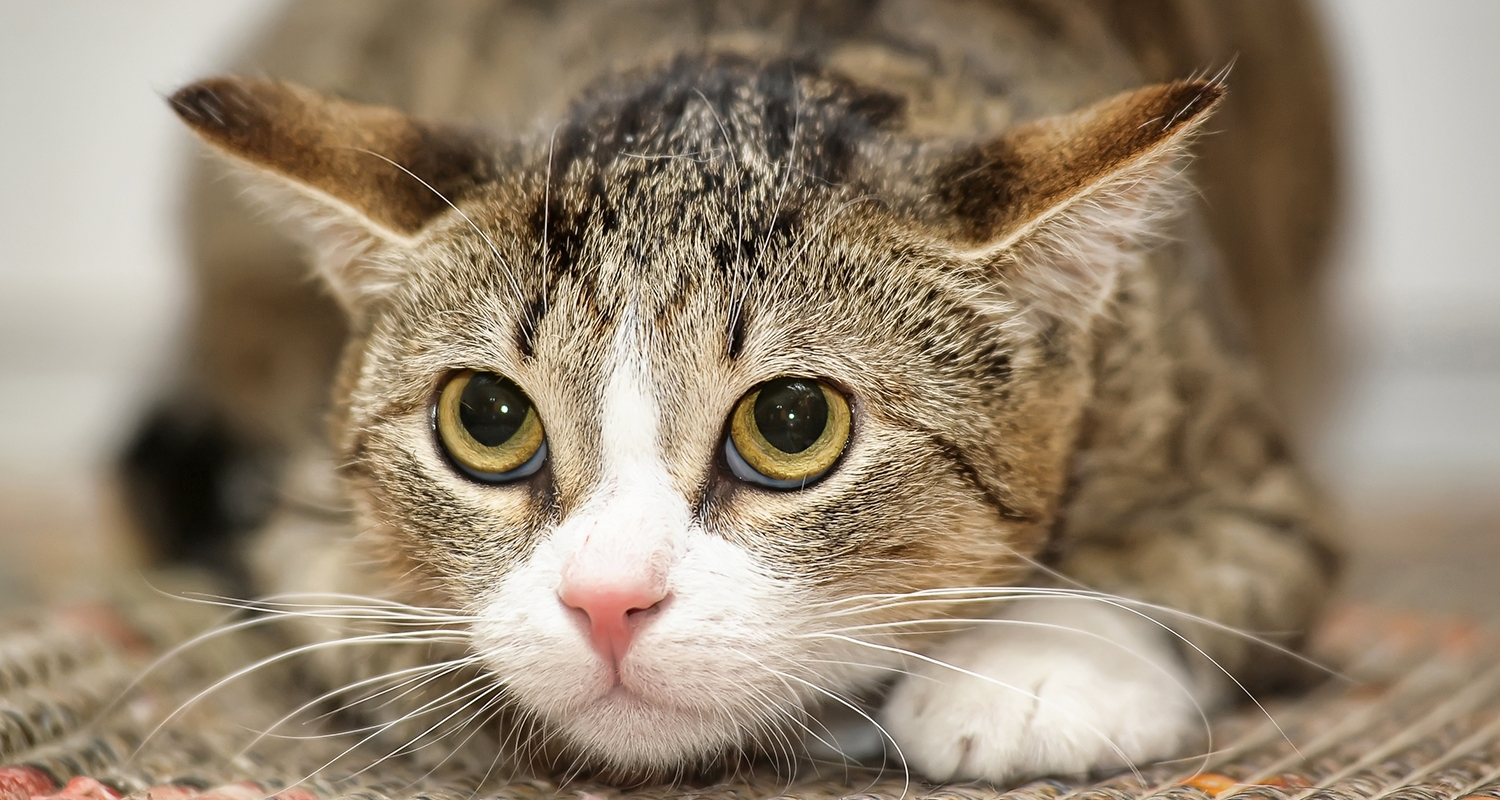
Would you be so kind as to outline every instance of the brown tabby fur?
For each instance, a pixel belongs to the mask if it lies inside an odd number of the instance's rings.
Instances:
[[[224,182],[197,182],[193,231],[204,303],[184,391],[284,458],[290,495],[315,493],[325,416],[318,392],[334,383],[333,455],[346,482],[324,489],[324,503],[353,502],[353,523],[321,522],[284,507],[256,550],[258,590],[385,592],[407,599],[466,609],[593,487],[603,367],[618,325],[643,320],[663,419],[661,454],[675,485],[713,528],[780,531],[735,542],[830,596],[1059,581],[1032,568],[1034,558],[1078,582],[1295,643],[1321,604],[1336,564],[1315,493],[1296,465],[1250,355],[1286,356],[1285,320],[1302,320],[1331,185],[1320,71],[1307,86],[1272,78],[1270,39],[1295,41],[1290,60],[1321,65],[1304,10],[1269,2],[1257,12],[1207,3],[922,2],[516,3],[307,2],[294,5],[245,65],[307,86],[418,115],[327,98],[292,84],[236,79],[205,80],[174,95],[173,107],[210,144],[293,190],[276,204],[311,213],[320,265],[352,324],[343,332],[295,250],[245,219]],[[749,386],[787,372],[824,376],[854,397],[864,441],[828,480],[801,494],[747,493],[712,467],[726,411]],[[421,423],[438,379],[460,367],[514,375],[546,409],[551,461],[531,490],[502,501],[440,474]],[[1247,683],[1273,678],[1279,661],[1237,636],[1169,619],[1195,645]],[[1167,220],[1179,152],[1224,96],[1202,169],[1210,203]],[[1286,180],[1245,189],[1252,159],[1311,166],[1313,190]],[[1224,267],[1252,306],[1249,346],[1216,286]],[[1228,84],[1191,80],[1122,92],[1224,66],[1229,47],[1245,53]],[[484,136],[428,119],[486,122]],[[1101,247],[1126,256],[1117,264],[1091,260]],[[1237,97],[1240,73],[1256,88]]]

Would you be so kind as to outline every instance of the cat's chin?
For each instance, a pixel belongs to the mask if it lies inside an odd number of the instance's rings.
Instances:
[[[725,717],[721,710],[706,706],[687,706],[676,704],[666,698],[650,697],[623,684],[617,684],[601,695],[572,707],[567,713],[549,720],[550,726],[566,739],[577,759],[604,773],[617,776],[644,777],[680,772],[683,765],[711,763],[721,753],[744,746],[744,727]]]

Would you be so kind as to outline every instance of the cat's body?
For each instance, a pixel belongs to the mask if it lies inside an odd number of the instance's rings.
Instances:
[[[296,5],[246,69],[424,116],[485,122],[485,137],[398,118],[267,83],[209,82],[183,91],[173,104],[209,142],[295,191],[272,205],[318,220],[309,230],[331,293],[306,281],[306,259],[248,221],[227,181],[197,184],[195,240],[205,303],[182,405],[204,409],[278,466],[283,502],[249,544],[252,587],[263,594],[347,593],[457,610],[480,667],[494,672],[534,750],[616,775],[669,775],[775,742],[837,696],[873,704],[905,761],[933,779],[1071,771],[1175,753],[1200,729],[1195,702],[1222,695],[1202,653],[1251,684],[1275,673],[1275,652],[1186,615],[1293,644],[1310,623],[1330,582],[1333,559],[1315,496],[1292,460],[1218,282],[1226,272],[1255,299],[1251,342],[1279,359],[1306,321],[1299,281],[1317,254],[1329,190],[1321,83],[1299,95],[1250,58],[1252,97],[1238,105],[1208,175],[1225,202],[1208,215],[1179,203],[1177,155],[1223,92],[1215,83],[1172,84],[1100,102],[1158,79],[1223,65],[1225,43],[1254,55],[1290,39],[1289,61],[1318,65],[1303,12],[1269,4],[1253,19],[1189,3],[1154,5],[1142,19],[1104,3],[455,3],[315,3]],[[785,376],[805,376],[848,400],[850,422],[824,470],[781,486],[747,465],[729,418],[743,398]],[[534,403],[547,435],[531,466],[501,481],[459,466],[440,418],[446,383],[469,370],[514,381]],[[1004,586],[1100,590],[1169,609],[1031,594],[996,600]],[[371,664],[333,652],[324,659],[334,681],[358,678]],[[399,647],[380,668],[436,656]],[[331,450],[324,393],[335,383]]]

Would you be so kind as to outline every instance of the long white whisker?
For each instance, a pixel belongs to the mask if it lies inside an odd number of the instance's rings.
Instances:
[[[429,777],[465,748],[471,740],[489,724],[501,710],[503,702],[503,692],[497,684],[486,691],[492,695],[483,701],[466,722],[459,725],[457,730],[462,731],[464,727],[473,726],[472,730],[460,741],[449,749],[448,754],[429,770],[413,782],[413,786]],[[476,790],[489,777],[488,769],[476,786]],[[469,702],[471,704],[486,693],[482,693]],[[496,760],[500,757],[500,752],[497,748]],[[491,770],[496,761],[492,761]]]
[[[1073,712],[1033,693],[992,677],[969,670],[914,651],[879,644],[837,634],[827,634],[827,638],[831,638],[849,643],[915,659],[983,681],[1032,699],[1074,718],[1110,748],[1143,784],[1144,778],[1135,764],[1114,741],[1096,727]]]
[[[777,703],[763,690],[752,687],[757,696],[761,699],[765,708],[777,717],[783,718],[799,727],[815,740],[842,759],[841,765],[846,768],[858,762],[848,756],[839,746],[827,726],[814,715],[808,715],[799,703],[794,712]],[[779,680],[794,698],[797,693],[792,687],[787,676],[770,668],[761,660],[743,651],[732,650],[738,655]],[[830,738],[826,738],[815,731],[803,720],[804,716],[817,723]],[[812,660],[817,663],[827,663],[820,660]]]
[[[737,285],[743,264],[743,251],[745,224],[745,202],[743,184],[743,179],[734,149],[734,143],[730,138],[726,127],[713,105],[700,89],[694,89],[695,93],[700,97],[713,118],[725,143],[725,148],[731,163],[731,175],[735,185],[737,197],[736,210],[737,221],[736,242],[736,254],[730,289],[731,302],[734,303],[733,314],[736,321],[740,312],[740,306],[733,300],[739,293]],[[749,289],[749,279],[746,275],[743,294],[748,297]]]
[[[1186,696],[1198,715],[1206,736],[1206,748],[1212,751],[1213,741],[1212,727],[1207,712],[1188,687],[1183,684],[1170,670],[1142,654],[1106,636],[1090,631],[1073,628],[1062,625],[1031,620],[1018,620],[999,618],[966,618],[960,619],[948,618],[936,620],[915,620],[904,623],[874,623],[823,632],[824,635],[845,635],[865,631],[878,631],[906,624],[932,622],[971,624],[976,626],[991,625],[1003,625],[1013,627],[1025,627],[1063,632],[1080,636],[1106,644],[1128,655],[1169,679]],[[819,634],[807,634],[816,639]]]
[[[266,737],[302,739],[332,738],[360,732],[367,729],[344,730],[335,733],[306,736],[273,735],[273,731],[310,709],[356,689],[408,675],[414,676],[374,694],[362,697],[341,706],[339,710],[346,710],[406,687],[411,687],[391,700],[400,699],[442,677],[481,661],[478,657],[471,656],[460,659],[420,665],[374,676],[338,687],[304,703],[275,722],[260,733],[240,751],[240,755],[246,754]],[[314,719],[320,719],[329,715],[325,714]]]
[[[915,605],[933,604],[988,603],[1009,600],[1057,598],[1089,599],[1107,603],[1150,619],[1154,623],[1165,627],[1163,623],[1144,614],[1141,609],[1160,613],[1242,639],[1284,655],[1341,680],[1353,682],[1352,678],[1284,646],[1251,633],[1199,615],[1162,605],[1089,589],[1061,589],[1046,587],[956,587],[950,588],[920,590],[906,594],[868,595],[828,602],[823,605],[836,605],[857,600],[886,598],[888,602],[870,603],[823,614],[827,616],[858,615]],[[1173,630],[1173,636],[1182,636]]]
[[[188,593],[175,597],[191,602],[228,608],[269,613],[317,615],[325,612],[329,614],[346,613],[356,616],[369,615],[378,619],[469,622],[476,620],[476,616],[433,607],[415,606],[383,598],[337,593],[290,593],[251,599],[244,599],[200,593]],[[308,602],[291,602],[300,599]],[[310,602],[321,599],[326,602]],[[343,601],[338,603],[325,601]]]
[[[331,647],[353,645],[405,643],[416,641],[440,642],[445,641],[465,643],[468,638],[441,638],[454,636],[452,631],[423,631],[419,630],[395,634],[369,635],[313,643],[293,648],[259,660],[228,675],[195,695],[180,705],[146,735],[130,758],[134,757],[166,726],[204,698],[226,685],[255,671],[295,656]]]
[[[881,733],[883,744],[888,742],[895,751],[902,766],[904,783],[902,794],[903,799],[909,791],[911,778],[909,764],[899,745],[884,727],[857,705],[833,692],[797,676],[775,670],[767,667],[768,671],[785,679],[793,680],[806,686],[815,692],[823,695],[852,711],[876,728]]]
[[[349,776],[354,777],[369,771],[385,761],[405,753],[414,753],[442,741],[443,737],[439,735],[420,745],[418,743],[449,722],[455,717],[467,710],[487,695],[498,690],[492,685],[472,691],[450,702],[434,708],[440,708],[455,702],[459,703],[458,707],[420,733],[414,736],[406,743]]]
[[[555,142],[556,134],[563,123],[559,123],[553,127],[549,137],[547,166],[544,180],[543,213],[543,221],[540,246],[542,277],[540,292],[545,305],[550,283],[550,266],[549,262],[550,254],[549,250],[550,246],[549,232],[550,226],[550,203],[552,176],[554,165]]]
[[[456,700],[449,699],[488,676],[481,676],[452,689],[443,695],[404,715],[383,725],[292,784],[288,788],[296,787],[311,779],[359,748],[364,746],[386,731],[418,715],[444,707],[454,702],[463,702],[474,694],[463,696]],[[353,775],[360,774],[388,759],[405,748],[405,745],[362,769]],[[477,694],[488,690],[488,688],[477,690]]]
[[[1315,665],[1317,663],[1287,649],[1259,639],[1229,626],[1172,609],[1154,604],[1132,601],[1126,598],[1088,590],[1062,590],[1044,591],[1036,590],[1036,599],[1047,598],[1066,598],[1088,600],[1105,604],[1129,613],[1149,622],[1179,641],[1203,658],[1230,681],[1277,729],[1283,738],[1296,751],[1297,747],[1259,698],[1245,686],[1241,680],[1190,639],[1170,626],[1135,607],[1139,606],[1166,614],[1178,613],[1180,617],[1207,625],[1213,629],[1237,634],[1253,642],[1261,643],[1273,648],[1278,652],[1294,656],[1302,662]],[[1341,674],[1317,664],[1326,672],[1344,679]]]
[[[484,774],[476,781],[474,790],[470,795],[469,800],[474,800],[481,788],[485,785],[507,751],[508,734],[497,744],[496,752]],[[505,693],[502,687],[496,687],[500,689],[491,702],[492,709],[486,719],[480,722],[475,731],[477,732],[490,724],[505,711],[506,703]],[[459,747],[466,745],[468,740],[466,739]]]

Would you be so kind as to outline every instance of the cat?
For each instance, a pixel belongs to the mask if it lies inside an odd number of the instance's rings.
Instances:
[[[182,389],[130,455],[138,505],[219,563],[240,563],[249,591],[277,598],[357,597],[430,619],[458,644],[389,645],[379,659],[319,650],[328,685],[366,685],[400,666],[478,680],[508,711],[485,744],[517,771],[561,765],[622,781],[667,778],[780,747],[842,706],[878,725],[887,757],[933,781],[1083,772],[1179,755],[1198,741],[1205,709],[1276,677],[1323,603],[1339,560],[1319,494],[1295,461],[1253,353],[1273,366],[1307,328],[1305,293],[1333,197],[1325,79],[1310,14],[1296,4],[983,2],[515,2],[295,3],[247,64],[259,77],[207,78],[171,95],[170,107],[240,178],[197,182],[193,234],[203,304]],[[242,500],[172,517],[186,477]],[[312,256],[260,227],[235,196],[241,184]],[[1194,201],[1185,169],[1190,151],[1203,148],[1210,201]],[[1200,71],[1238,51],[1249,93]],[[258,494],[203,479],[258,472],[276,489]],[[304,635],[331,644],[350,633],[319,621]],[[1236,324],[1226,282],[1250,308],[1248,333]],[[242,541],[200,534],[248,528]]]

